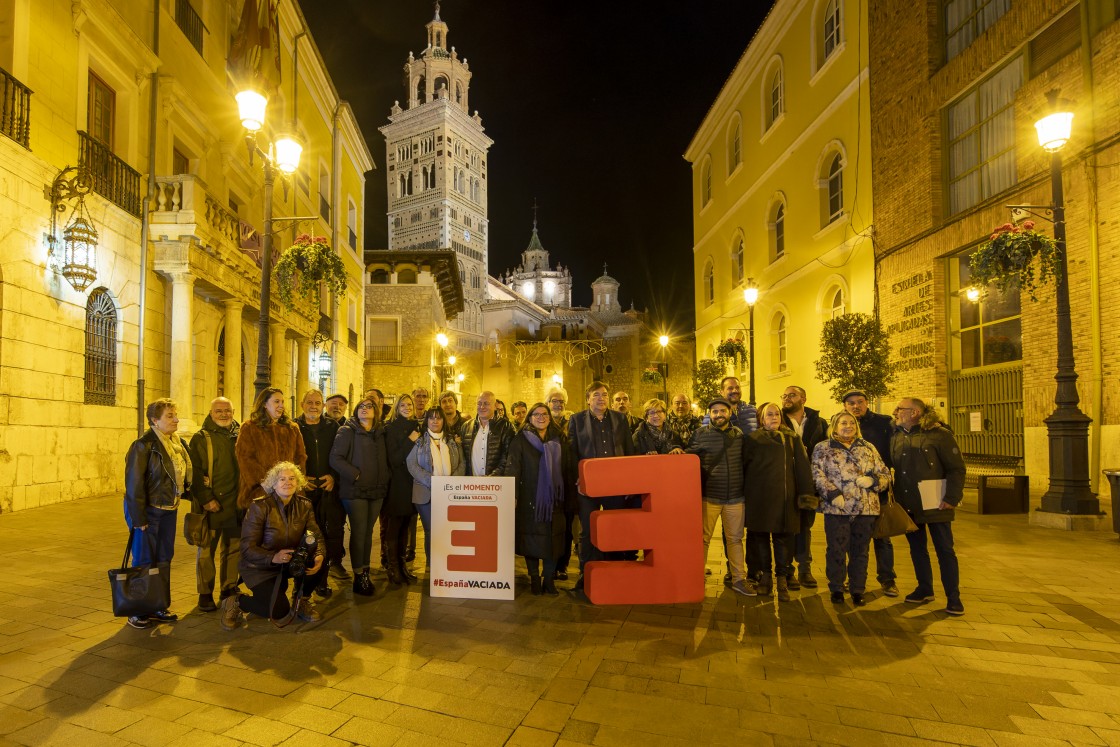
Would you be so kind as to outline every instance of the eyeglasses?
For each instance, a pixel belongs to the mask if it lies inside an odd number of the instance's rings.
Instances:
[[[647,418],[656,415],[660,414],[661,415],[665,415],[665,411],[659,409],[657,410],[649,410],[646,414]]]
[[[784,394],[780,395],[780,399],[791,399],[797,396],[800,396],[796,393],[782,393]]]
[[[557,398],[554,398],[547,401],[551,404],[565,404],[566,400]]]
[[[551,417],[549,413],[547,412],[542,412],[538,411],[533,413],[531,417],[537,418],[542,417]]]
[[[374,403],[364,402],[358,405],[358,409],[373,409],[376,407]]]

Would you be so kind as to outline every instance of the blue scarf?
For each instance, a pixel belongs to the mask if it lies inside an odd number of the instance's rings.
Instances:
[[[541,455],[535,498],[535,520],[539,522],[551,522],[555,505],[562,505],[564,498],[561,464],[561,446],[558,438],[542,442],[539,436],[529,428],[521,432],[526,439]]]

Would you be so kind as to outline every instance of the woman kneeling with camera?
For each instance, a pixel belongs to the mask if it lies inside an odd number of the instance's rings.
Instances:
[[[298,492],[308,484],[297,466],[290,462],[279,462],[270,469],[261,483],[266,493],[250,504],[242,525],[240,575],[253,595],[231,595],[223,601],[222,627],[229,631],[240,625],[242,613],[252,613],[275,620],[287,617],[292,610],[302,621],[315,621],[321,618],[311,602],[311,594],[318,584],[324,569],[325,544],[310,501]],[[285,597],[289,578],[296,579],[291,602]]]

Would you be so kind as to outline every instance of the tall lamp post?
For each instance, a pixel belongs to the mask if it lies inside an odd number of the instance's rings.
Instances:
[[[300,142],[291,134],[278,135],[264,151],[258,143],[258,134],[264,125],[267,102],[266,96],[255,89],[245,89],[235,95],[244,131],[251,165],[256,155],[261,156],[264,175],[263,214],[264,222],[262,235],[260,312],[258,324],[258,344],[256,374],[254,382],[255,396],[259,394],[270,385],[271,376],[269,357],[270,285],[273,226],[272,207],[274,182],[278,172],[286,192],[289,176],[297,170],[302,149]]]
[[[749,309],[749,330],[748,334],[749,342],[748,352],[749,362],[749,404],[754,405],[756,396],[755,385],[755,349],[754,308],[759,296],[759,290],[753,278],[748,278],[747,284],[743,292],[743,298]]]
[[[1048,93],[1049,113],[1035,123],[1040,146],[1051,154],[1050,165],[1055,239],[1061,264],[1056,290],[1057,359],[1055,409],[1046,419],[1049,448],[1049,490],[1042,496],[1041,507],[1042,511],[1067,514],[1096,514],[1100,512],[1099,501],[1091,491],[1088,464],[1088,430],[1091,418],[1079,410],[1079,396],[1076,388],[1077,374],[1074,359],[1066,250],[1066,238],[1061,150],[1070,139],[1073,116],[1067,101],[1059,99],[1058,90]]]
[[[658,339],[660,347],[660,361],[658,364],[659,373],[661,377],[663,386],[662,400],[668,403],[668,379],[669,365],[665,358],[667,349],[670,339],[668,335],[660,335]]]
[[[440,394],[446,390],[446,381],[448,362],[447,347],[449,343],[449,338],[444,332],[440,332],[435,335],[435,340],[440,349],[438,369]]]

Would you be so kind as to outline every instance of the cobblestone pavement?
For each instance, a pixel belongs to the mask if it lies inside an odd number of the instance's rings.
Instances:
[[[217,614],[197,612],[191,549],[180,542],[172,576],[178,623],[141,632],[112,617],[105,571],[119,562],[124,536],[120,499],[90,499],[0,516],[0,563],[10,581],[0,619],[0,744],[143,745],[498,744],[900,744],[939,741],[972,745],[1120,744],[1120,544],[1112,533],[1074,534],[1027,527],[1026,517],[961,516],[956,525],[967,616],[948,619],[936,603],[917,608],[873,593],[867,608],[833,607],[825,590],[793,592],[793,602],[738,598],[721,585],[718,542],[713,544],[707,601],[700,605],[598,608],[570,596],[532,597],[521,578],[516,602],[434,600],[418,588],[386,592],[380,576],[376,598],[356,602],[347,587],[322,604],[323,622],[278,630],[259,618],[234,634],[221,631]],[[900,589],[910,591],[914,579],[903,540],[896,540]],[[814,553],[823,559],[823,532],[816,533]]]

